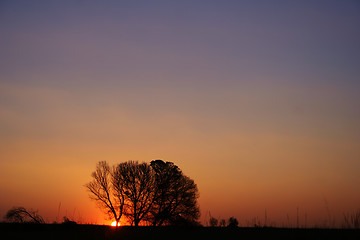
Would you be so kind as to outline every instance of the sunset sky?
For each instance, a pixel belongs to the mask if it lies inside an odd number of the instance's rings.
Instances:
[[[109,224],[105,216],[88,197],[84,184],[90,181],[97,162],[103,160],[113,164],[129,160],[150,161],[156,159],[172,161],[197,183],[200,194],[201,222],[205,224],[210,212],[213,217],[228,218],[234,215],[242,226],[257,217],[263,222],[266,210],[268,222],[295,226],[298,211],[300,224],[330,226],[329,221],[335,218],[335,224],[340,225],[344,214],[360,208],[360,1],[352,1],[171,1],[0,1],[0,220],[12,206],[22,206],[39,211],[47,222],[60,221],[64,215],[83,223]]]

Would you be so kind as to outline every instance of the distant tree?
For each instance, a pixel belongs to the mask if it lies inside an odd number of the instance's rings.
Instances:
[[[210,217],[210,218],[209,222],[211,227],[217,227],[218,225],[218,219],[214,218],[215,217]]]
[[[30,222],[35,223],[41,224],[45,222],[41,216],[36,212],[38,211],[27,210],[23,207],[13,207],[12,209],[8,210],[8,211],[5,216],[5,217],[8,221],[20,223]]]
[[[168,225],[177,225],[186,222],[195,224],[200,215],[199,207],[197,201],[199,195],[197,187],[193,180],[183,174],[181,170],[172,162],[165,162],[161,160],[156,160],[151,162],[150,166],[152,167],[155,175],[155,183],[154,188],[155,192],[153,205],[150,211],[151,213],[150,220],[153,226]]]
[[[100,208],[108,215],[110,219],[114,219],[116,222],[116,227],[123,214],[125,195],[123,187],[123,183],[120,178],[116,175],[117,173],[114,168],[110,168],[106,161],[101,161],[97,163],[96,170],[92,174],[92,181],[84,186],[89,190],[90,194],[89,197],[98,203],[99,208]]]
[[[238,220],[234,217],[230,217],[228,221],[228,227],[237,227],[238,225]]]
[[[126,210],[125,213],[132,225],[138,226],[141,221],[147,220],[149,216],[149,212],[153,204],[154,200],[154,174],[152,168],[148,164],[144,163],[140,163],[132,161],[128,161],[117,165],[114,171],[114,175],[117,182],[121,182],[122,183],[121,187],[124,194]]]

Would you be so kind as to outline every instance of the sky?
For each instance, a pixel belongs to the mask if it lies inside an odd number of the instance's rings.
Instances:
[[[298,218],[301,226],[340,226],[344,215],[360,208],[360,3],[356,1],[200,1],[0,1],[0,218],[13,206],[21,206],[39,211],[47,222],[61,221],[63,215],[82,223],[108,224],[109,221],[90,199],[84,185],[90,181],[97,162],[104,160],[111,164],[132,160],[149,162],[157,158],[173,162],[198,184],[200,195],[201,222],[205,225],[210,215],[217,218],[237,217],[241,226],[254,224],[254,219],[278,226],[295,226]]]

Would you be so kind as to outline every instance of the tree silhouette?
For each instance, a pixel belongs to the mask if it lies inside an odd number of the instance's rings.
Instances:
[[[90,198],[96,201],[101,209],[102,209],[112,218],[118,223],[124,214],[132,225],[137,226],[143,221],[150,223],[155,226],[165,225],[192,225],[198,220],[200,213],[197,201],[199,194],[196,185],[193,180],[183,174],[179,168],[173,163],[160,160],[151,161],[151,164],[128,161],[117,165],[111,168],[104,160],[97,164],[95,172],[92,173],[93,180],[84,186],[90,191]]]
[[[89,190],[90,194],[89,197],[97,202],[99,207],[111,218],[115,219],[117,226],[123,214],[124,200],[125,197],[122,183],[116,175],[114,168],[110,168],[106,161],[101,161],[97,163],[96,170],[91,174],[93,180],[84,186]]]
[[[238,220],[234,217],[230,217],[228,221],[228,227],[238,227]]]
[[[138,226],[142,220],[147,220],[149,212],[152,206],[154,199],[154,176],[153,171],[149,165],[145,163],[140,163],[132,161],[121,163],[116,167],[115,172],[115,177],[117,181],[122,183],[122,189],[124,193],[126,210],[125,213],[132,225]]]
[[[73,225],[77,224],[76,221],[73,221],[68,218],[69,217],[64,216],[63,219],[63,220],[62,224],[67,225]]]
[[[180,169],[172,162],[165,162],[161,160],[156,160],[151,162],[151,166],[154,171],[155,177],[155,193],[153,206],[151,209],[151,221],[154,226],[159,226],[165,224],[176,224],[180,222],[196,222],[200,216],[199,208],[197,202],[199,195],[196,185],[193,180],[184,175]]]
[[[45,222],[41,216],[35,211],[30,210],[30,211],[27,210],[23,207],[14,207],[8,211],[5,216],[5,217],[8,221],[22,223],[27,222],[38,223],[40,224]]]

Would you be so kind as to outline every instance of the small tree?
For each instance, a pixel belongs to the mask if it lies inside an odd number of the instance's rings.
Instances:
[[[39,224],[46,223],[40,215],[38,215],[37,211],[27,210],[23,207],[14,207],[8,211],[5,216],[6,219],[11,222],[23,223],[28,222],[37,223]]]
[[[114,169],[109,167],[106,161],[100,161],[97,165],[95,171],[91,174],[93,180],[84,186],[89,190],[90,194],[89,197],[98,203],[99,208],[100,208],[108,215],[110,219],[114,219],[116,222],[116,227],[123,214],[124,200],[125,196],[122,182],[116,174]]]

